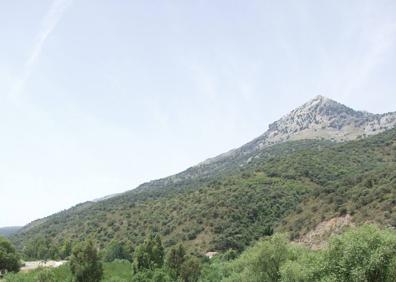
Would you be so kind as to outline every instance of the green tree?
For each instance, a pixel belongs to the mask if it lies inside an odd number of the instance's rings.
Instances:
[[[105,261],[108,262],[114,261],[116,259],[129,259],[129,255],[126,249],[124,244],[120,242],[116,241],[112,241],[108,246],[105,251],[104,258]]]
[[[24,253],[28,258],[33,259],[41,259],[43,260],[54,259],[58,257],[58,251],[56,247],[52,244],[51,240],[48,239],[43,237],[38,237],[29,241],[24,250]]]
[[[84,243],[78,245],[73,249],[72,254],[70,261],[70,269],[76,282],[95,282],[100,281],[103,275],[103,269],[102,264],[99,259],[97,251],[92,241],[90,239],[88,242]]]
[[[68,258],[72,253],[72,241],[70,240],[65,240],[61,248],[60,249],[60,257],[63,259]]]
[[[173,282],[173,281],[167,272],[162,268],[163,269],[158,269],[154,270],[153,276],[152,279],[153,282]]]
[[[330,241],[328,249],[325,251],[323,261],[323,273],[328,277],[340,281],[369,281],[373,282],[388,281],[395,281],[394,273],[396,258],[396,236],[394,232],[380,229],[373,225],[366,225],[355,229],[348,231],[341,235],[335,237]]]
[[[164,256],[164,249],[162,245],[162,242],[159,236],[152,233],[150,233],[143,243],[138,246],[135,251],[134,255],[133,264],[133,269],[135,274],[140,271],[149,269],[152,270],[156,268],[160,268],[163,266]]]
[[[228,266],[228,270],[231,274],[228,281],[264,282],[271,282],[280,281],[281,277],[280,272],[280,268],[286,261],[290,259],[292,255],[290,251],[290,247],[285,235],[281,234],[276,234],[271,237],[267,237],[263,240],[257,243],[254,247],[249,249],[234,261],[231,262]]]
[[[165,261],[166,268],[169,272],[174,280],[180,280],[186,282],[193,282],[198,281],[201,271],[201,263],[197,258],[188,256],[187,257],[186,252],[182,244],[178,244],[170,249],[167,254]]]
[[[180,273],[180,278],[185,282],[195,282],[199,279],[201,271],[201,264],[199,260],[197,258],[193,257],[188,257],[181,266]]]
[[[182,244],[178,244],[170,249],[167,254],[165,262],[166,267],[167,267],[174,277],[179,277],[181,273],[183,263],[185,262],[186,257],[186,253],[184,248]]]
[[[4,238],[0,236],[0,274],[6,272],[18,272],[20,267],[20,259],[14,247],[11,243],[11,242]]]

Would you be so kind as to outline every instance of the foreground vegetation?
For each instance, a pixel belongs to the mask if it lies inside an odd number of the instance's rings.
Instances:
[[[272,281],[378,281],[396,281],[396,232],[387,230],[381,230],[374,226],[367,225],[354,230],[350,230],[341,235],[335,236],[330,240],[326,249],[314,251],[301,246],[289,243],[284,235],[278,234],[260,241],[254,246],[250,248],[235,260],[225,263],[218,259],[207,266],[203,276],[203,281],[244,281],[249,282]]]
[[[212,282],[225,281],[264,282],[269,281],[273,282],[280,281],[288,282],[293,281],[352,281],[389,282],[396,281],[396,231],[388,229],[382,229],[373,225],[364,225],[355,229],[351,229],[340,235],[333,236],[324,249],[315,251],[294,243],[290,243],[285,234],[277,234],[263,238],[245,251],[239,255],[232,249],[216,256],[212,259],[199,258],[188,255],[182,245],[171,248],[166,256],[159,236],[149,235],[144,243],[138,246],[132,261],[116,259],[112,262],[106,262],[102,265],[91,242],[79,246],[74,249],[70,263],[55,269],[40,269],[27,273],[9,274],[5,276],[5,281],[10,282],[16,281],[21,282],[82,281],[88,282],[103,281],[183,281],[187,282],[198,281]],[[74,265],[77,261],[80,271],[76,273]],[[80,274],[89,275],[84,277]]]

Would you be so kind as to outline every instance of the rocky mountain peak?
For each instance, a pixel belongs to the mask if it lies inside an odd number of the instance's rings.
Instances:
[[[351,140],[369,135],[373,135],[392,128],[396,126],[396,112],[383,114],[374,114],[363,111],[357,111],[322,95],[318,95],[273,123],[269,125],[269,129],[262,135],[238,149],[232,151],[228,153],[233,155],[242,154],[242,155],[251,154],[271,145],[291,140],[310,139],[328,139],[336,141],[342,141]]]
[[[199,165],[205,165],[224,162],[229,159],[242,158],[246,156],[253,156],[261,150],[272,145],[292,140],[311,139],[327,139],[337,141],[345,141],[372,135],[396,127],[396,112],[381,114],[374,114],[363,111],[357,111],[322,95],[318,95],[273,123],[269,125],[268,130],[262,135],[241,147],[230,151],[214,158],[204,161]]]
[[[374,134],[392,128],[396,125],[396,113],[391,113],[379,115],[374,114],[363,111],[357,111],[324,96],[318,95],[301,106],[295,109],[277,121],[269,125],[268,131],[254,141],[261,148],[273,144],[289,140],[322,138],[336,140],[336,141],[351,140],[361,136]]]
[[[309,110],[318,106],[328,106],[333,104],[337,104],[342,105],[337,102],[326,97],[321,95],[317,95],[312,99],[307,102],[298,108],[305,108],[308,110]]]
[[[372,115],[366,112],[356,111],[342,104],[323,96],[319,95],[311,100],[290,112],[290,113],[271,125],[281,126],[283,122],[284,127],[290,126],[299,128],[300,131],[314,125],[326,121],[331,121],[334,123],[325,124],[331,127],[336,123],[340,124],[341,120],[346,120],[356,118],[361,118]]]
[[[317,95],[312,99],[304,104],[293,111],[292,112],[292,113],[296,111],[316,112],[321,113],[321,110],[330,109],[346,110],[350,110],[351,109],[347,107],[342,104],[335,101],[331,99],[321,95]]]

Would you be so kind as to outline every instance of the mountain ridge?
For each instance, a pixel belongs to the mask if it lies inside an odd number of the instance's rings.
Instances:
[[[342,141],[343,136],[347,140],[352,140],[356,138],[360,135],[372,135],[392,128],[396,126],[396,112],[392,112],[380,114],[375,114],[364,111],[357,111],[331,99],[321,95],[317,95],[312,99],[293,110],[268,126],[268,130],[258,137],[240,147],[206,160],[199,164],[207,164],[220,159],[231,156],[240,151],[251,152],[275,144],[289,140],[310,139],[318,138],[333,139],[336,141]],[[322,127],[336,129],[341,132],[331,132],[334,134],[320,135],[318,131]],[[351,132],[352,128],[346,127],[354,124],[355,129],[360,128],[359,133]],[[318,115],[326,116],[331,118],[326,119],[318,120]],[[306,131],[301,137],[301,131],[312,129],[309,136]],[[338,119],[337,114],[342,114]],[[341,134],[343,129],[345,134]]]
[[[278,120],[270,124],[267,131],[251,141],[237,148],[232,149],[215,157],[207,159],[179,173],[166,177],[144,183],[137,187],[138,190],[144,189],[148,184],[165,185],[170,182],[175,183],[198,175],[209,174],[214,171],[218,171],[224,169],[224,164],[231,161],[237,162],[243,159],[248,162],[263,149],[273,145],[288,141],[307,139],[326,139],[338,142],[352,140],[380,133],[389,129],[396,127],[396,112],[392,112],[380,114],[375,114],[364,111],[357,111],[331,99],[321,95],[317,95],[312,99],[283,116]],[[244,165],[243,161],[240,165]]]
[[[3,236],[8,237],[18,232],[22,227],[23,226],[3,226],[5,227],[0,227],[0,236]]]

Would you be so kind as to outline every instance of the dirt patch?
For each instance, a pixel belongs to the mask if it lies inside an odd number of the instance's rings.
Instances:
[[[321,249],[325,247],[330,236],[335,234],[339,234],[343,232],[347,227],[352,227],[355,225],[352,221],[352,216],[348,215],[333,218],[329,220],[319,223],[315,228],[304,235],[294,242],[296,243],[305,245],[314,250]]]
[[[68,261],[56,261],[50,260],[48,261],[32,261],[24,262],[24,266],[22,268],[21,266],[21,271],[24,272],[32,271],[33,270],[41,267],[56,268],[66,263]]]

